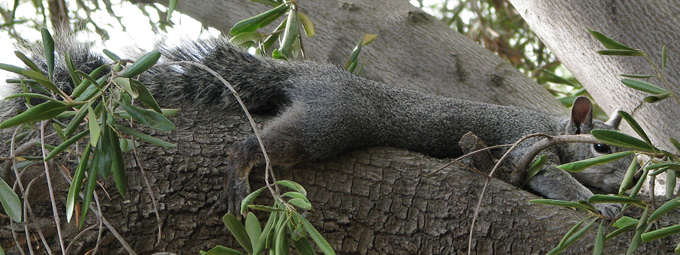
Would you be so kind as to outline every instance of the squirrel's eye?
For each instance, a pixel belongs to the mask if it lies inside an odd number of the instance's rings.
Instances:
[[[610,154],[612,153],[611,148],[609,145],[605,144],[593,144],[591,148],[592,148],[593,154],[597,155],[606,154]]]

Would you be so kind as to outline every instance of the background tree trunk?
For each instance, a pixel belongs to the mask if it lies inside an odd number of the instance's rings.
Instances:
[[[308,217],[340,254],[446,254],[461,253],[467,251],[470,222],[485,178],[482,174],[459,167],[448,167],[433,175],[427,174],[448,163],[416,153],[392,148],[371,148],[353,152],[325,162],[310,163],[285,171],[277,171],[277,178],[294,180],[307,187],[315,210]],[[560,114],[566,112],[547,92],[503,61],[404,1],[311,1],[302,3],[302,8],[315,23],[318,35],[305,41],[308,57],[317,61],[328,61],[341,65],[364,33],[379,33],[379,38],[362,52],[361,58],[368,63],[363,74],[369,78],[395,85],[438,94],[495,103],[519,105]],[[228,234],[218,215],[207,214],[224,186],[225,153],[234,141],[241,140],[252,132],[239,113],[222,112],[207,106],[182,105],[179,115],[173,119],[178,128],[165,138],[178,144],[177,148],[165,149],[144,145],[140,155],[159,207],[160,224],[156,220],[141,173],[129,164],[129,197],[121,198],[111,183],[105,183],[111,199],[98,191],[105,217],[139,254],[166,251],[193,255],[199,249],[207,250],[217,244],[237,246]],[[493,179],[484,200],[474,232],[473,254],[499,253],[542,254],[554,247],[568,229],[587,215],[568,209],[528,204],[535,195]],[[179,10],[196,18],[208,25],[226,30],[235,22],[263,11],[265,6],[244,1],[192,1],[180,1]],[[57,247],[48,202],[34,198],[32,204],[38,219],[28,219],[38,228],[43,228],[53,249]],[[653,254],[671,251],[680,240],[675,237],[647,244],[641,248],[642,253]],[[126,253],[110,231],[105,231],[101,243],[100,254]],[[90,230],[79,238],[74,253],[83,253],[93,247],[98,232]],[[630,235],[609,240],[607,254],[620,254],[626,249]],[[590,252],[593,232],[590,237],[574,245],[567,253],[581,254]],[[11,248],[14,240],[6,228],[0,231],[0,245]],[[76,236],[75,225],[62,223],[67,232],[67,242]],[[665,225],[678,224],[678,212],[663,219]],[[253,187],[261,186],[261,171],[253,171]],[[62,182],[61,188],[58,208],[62,208],[66,185]],[[16,228],[19,243],[24,243],[22,228]],[[37,183],[32,194],[45,194]],[[86,226],[97,223],[91,212]],[[158,223],[162,226],[162,235],[157,234]],[[1,219],[0,225],[7,226],[7,219]],[[61,179],[60,174],[53,174],[53,179]],[[165,102],[167,106],[178,107],[171,102]]]
[[[404,0],[354,1],[303,1],[299,2],[300,9],[314,22],[317,33],[313,38],[303,38],[307,58],[319,62],[330,62],[343,67],[351,51],[366,33],[378,34],[378,39],[363,49],[359,58],[367,63],[361,75],[388,84],[440,95],[497,104],[521,106],[555,114],[566,114],[566,109],[560,104],[543,88],[500,58]],[[176,9],[207,25],[227,33],[236,22],[268,10],[271,6],[245,1],[199,0],[189,2],[180,0]],[[167,0],[136,0],[140,2],[167,4]]]
[[[650,64],[640,57],[601,56],[596,51],[605,48],[586,30],[589,28],[603,33],[612,38],[629,46],[642,49],[649,54],[657,67],[661,68],[661,47],[666,44],[668,51],[668,59],[665,74],[673,93],[680,93],[680,64],[678,60],[680,49],[680,30],[678,26],[680,22],[680,7],[674,0],[644,1],[538,1],[510,0],[532,29],[560,60],[584,86],[602,108],[608,113],[618,109],[630,112],[646,131],[655,145],[669,150],[673,148],[667,137],[680,137],[680,130],[677,126],[680,115],[680,103],[671,97],[660,103],[639,105],[648,93],[634,90],[621,83],[621,74],[656,74]],[[664,87],[662,82],[656,78],[649,81]]]

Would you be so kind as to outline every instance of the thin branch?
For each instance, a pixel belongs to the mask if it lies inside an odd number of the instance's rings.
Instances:
[[[550,138],[552,136],[545,134],[539,133],[530,134],[525,136],[521,138],[510,147],[498,161],[494,167],[488,175],[484,185],[477,204],[474,212],[472,221],[470,226],[469,237],[468,249],[467,254],[471,254],[472,244],[474,231],[474,227],[480,211],[482,202],[487,188],[493,175],[498,168],[501,164],[510,154],[516,147],[524,141],[530,138],[541,136]]]
[[[54,197],[54,191],[52,186],[51,179],[49,172],[49,165],[46,159],[47,155],[47,151],[45,147],[45,128],[48,124],[49,121],[42,121],[40,125],[41,144],[42,150],[43,162],[45,171],[45,175],[47,182],[49,195],[51,203],[53,213],[53,217],[55,221],[55,226],[57,231],[60,247],[64,255],[65,248],[62,234],[60,224],[60,217],[59,217],[56,205],[56,201]]]

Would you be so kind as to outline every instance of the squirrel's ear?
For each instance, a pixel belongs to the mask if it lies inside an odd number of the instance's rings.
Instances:
[[[572,109],[570,122],[567,127],[567,134],[589,134],[593,126],[592,121],[592,103],[588,98],[580,96],[581,97],[576,98],[573,104]]]

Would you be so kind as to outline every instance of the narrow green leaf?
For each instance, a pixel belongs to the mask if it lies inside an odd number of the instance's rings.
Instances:
[[[262,39],[264,35],[260,33],[256,32],[244,32],[232,37],[230,40],[230,42],[236,45],[243,46],[245,46],[247,42],[248,43],[252,43],[257,42]]]
[[[138,93],[137,99],[141,102],[155,111],[159,113],[163,113],[159,105],[145,85],[138,81],[134,79],[130,80],[132,88],[132,89]]]
[[[88,112],[90,111],[87,109],[91,107],[89,102],[88,102],[83,106],[81,107],[69,123],[65,129],[63,133],[67,136],[71,136],[80,125]]]
[[[635,119],[625,111],[618,111],[618,114],[622,116],[622,118],[626,120],[634,131],[650,146],[648,147],[653,147],[653,146],[649,138],[642,128]]]
[[[655,240],[661,238],[669,236],[675,234],[680,233],[680,225],[674,225],[672,226],[663,228],[645,233],[641,235],[641,237],[642,241],[647,242]]]
[[[247,253],[251,254],[253,250],[252,249],[252,245],[244,226],[241,223],[236,217],[230,214],[225,214],[222,219],[225,224],[231,233]]]
[[[130,80],[132,80],[130,78],[122,77],[118,77],[114,79],[114,83],[118,84],[119,86],[123,87],[124,90],[134,98],[136,99],[139,95],[138,91],[137,90],[132,88]]]
[[[40,72],[40,70],[34,62],[29,59],[26,55],[21,52],[17,51],[14,51],[15,55],[25,64],[31,69],[36,72]],[[23,72],[22,73],[23,75]]]
[[[657,152],[658,149],[637,138],[628,135],[614,130],[592,130],[591,133],[598,140],[608,144],[625,148],[634,150],[638,150],[648,152]]]
[[[69,52],[66,52],[65,56],[65,64],[67,68],[68,73],[73,83],[73,84],[77,85],[81,83],[83,81],[82,80],[75,71],[76,71],[75,65],[73,63]]]
[[[42,85],[49,90],[55,93],[59,94],[60,92],[58,88],[41,73],[37,71],[31,70],[24,70],[22,73],[26,76],[33,79],[33,80]]]
[[[109,134],[108,134],[110,141],[110,146],[112,146],[112,162],[111,168],[117,188],[122,197],[125,197],[128,187],[124,156],[120,147],[120,142],[116,132],[114,132],[110,126],[106,125]]]
[[[252,204],[254,201],[259,195],[266,187],[262,187],[257,190],[249,194],[242,200],[241,205],[241,212],[240,210],[241,215],[245,215],[247,211],[248,205]]]
[[[207,252],[206,252],[202,255],[247,255],[237,250],[232,249],[224,246],[218,245]]]
[[[596,194],[592,196],[587,200],[590,203],[611,203],[632,204],[644,207],[646,206],[643,202],[637,199],[628,197],[629,196],[610,195]]]
[[[108,57],[114,61],[119,62],[121,59],[118,55],[114,53],[107,49],[103,49],[103,53]]]
[[[336,253],[335,252],[328,242],[325,239],[312,225],[308,220],[301,216],[300,215],[299,218],[305,230],[314,241],[318,247],[322,250],[323,253],[327,255],[333,255]],[[296,215],[298,213],[292,212]]]
[[[130,78],[140,74],[155,65],[161,56],[160,51],[154,50],[142,56],[129,67],[122,76],[125,77]]]
[[[274,183],[275,184],[276,184],[288,187],[289,188],[298,192],[299,192],[305,196],[307,196],[307,193],[303,186],[293,181],[287,180],[281,180]]]
[[[41,31],[45,56],[45,58],[48,70],[48,76],[51,80],[52,79],[54,71],[54,64],[55,60],[54,53],[54,41],[48,30],[46,28],[42,28]]]
[[[20,67],[8,64],[6,64],[0,63],[0,69],[15,73],[21,75],[23,75],[23,71],[26,69]]]
[[[269,24],[278,18],[286,12],[289,8],[285,3],[276,7],[265,12],[244,20],[237,22],[232,28],[229,33],[230,33],[231,37],[244,32],[255,32],[258,28],[263,27]]]
[[[650,170],[646,168],[643,168],[643,172],[640,178],[633,189],[632,188],[631,193],[629,196],[634,198],[637,197],[638,194],[641,189],[643,184],[644,184],[646,179],[648,175]]]
[[[22,206],[21,202],[18,197],[18,196],[8,184],[0,177],[0,203],[3,209],[8,216],[13,220],[18,223],[22,223]]]
[[[101,133],[101,130],[97,120],[99,120],[98,119],[95,112],[91,106],[92,105],[88,105],[87,112],[88,110],[88,124],[90,135],[90,141],[91,145],[96,147]]]
[[[630,217],[626,216],[623,216],[623,217],[616,221],[613,225],[614,227],[619,228],[607,235],[605,239],[608,240],[621,234],[635,228],[638,225],[639,221]]]
[[[669,139],[674,146],[677,151],[680,152],[680,142],[678,142],[675,138],[669,137]]]
[[[351,53],[349,58],[344,67],[346,70],[350,70],[350,68],[352,65],[352,64],[356,65],[356,63],[358,60],[358,55],[359,55],[361,51],[362,45],[360,42],[359,44],[357,44]]]
[[[286,58],[291,58],[291,50],[295,41],[298,39],[299,34],[296,11],[295,9],[291,8],[289,11],[287,22],[283,35],[283,39],[280,46],[279,51],[281,51]]]
[[[284,224],[280,226],[277,230],[275,240],[275,250],[274,252],[278,255],[288,255],[289,253],[289,245],[287,235],[288,229],[285,225],[285,222]]]
[[[369,44],[375,40],[378,36],[377,34],[365,34],[363,38],[362,37],[361,45],[365,45]]]
[[[590,229],[597,219],[598,218],[594,218],[590,223],[579,230],[580,231],[574,232],[574,231],[577,227],[581,225],[584,221],[581,222],[572,228],[565,236],[557,247],[547,253],[548,254],[558,254],[571,245]]]
[[[12,127],[28,123],[44,120],[50,119],[57,116],[61,113],[76,105],[69,105],[56,101],[49,101],[44,103],[37,105],[11,118],[6,120],[0,124],[0,129]]]
[[[645,233],[645,231],[647,224],[646,224],[649,214],[649,208],[645,208],[645,209],[636,228],[636,231],[626,253],[626,255],[633,255],[641,243],[642,241],[641,236],[644,231]]]
[[[593,251],[593,255],[602,255],[603,253],[605,238],[603,224],[604,226],[604,221],[602,220],[601,219],[600,223],[596,237],[595,246],[594,244]]]
[[[298,20],[299,20],[303,27],[306,35],[308,36],[306,37],[313,37],[315,34],[315,30],[313,22],[304,14],[302,13],[297,13]]]
[[[666,179],[666,183],[665,187],[666,189],[666,193],[665,197],[670,200],[674,195],[674,193],[676,185],[677,172],[674,170],[670,169],[666,171],[667,176]]]
[[[542,155],[537,159],[536,159],[532,165],[531,165],[527,171],[526,178],[522,186],[526,185],[536,174],[542,170],[546,160],[547,155]]]
[[[278,220],[278,213],[274,212],[271,212],[267,222],[263,230],[257,243],[253,248],[253,253],[251,254],[260,254],[266,247],[267,249],[267,240],[271,233]]]
[[[93,198],[93,194],[97,184],[96,182],[98,174],[99,166],[98,162],[101,155],[101,146],[97,146],[95,149],[95,153],[92,161],[89,173],[87,177],[87,184],[85,188],[85,193],[83,202],[81,210],[81,214],[80,227],[82,228],[83,223],[85,222],[85,218],[88,210]],[[92,139],[92,137],[89,138]]]
[[[608,37],[605,35],[597,31],[592,30],[588,28],[588,31],[601,43],[607,48],[610,49],[636,50],[635,49],[625,45]]]
[[[73,176],[73,180],[69,188],[66,203],[66,208],[67,222],[69,222],[72,218],[78,198],[87,167],[91,148],[92,146],[88,142],[84,150],[78,166]]]
[[[253,248],[257,247],[258,242],[261,237],[262,231],[260,223],[254,213],[250,212],[249,212],[247,216],[246,215],[245,229],[250,239]],[[258,253],[253,253],[256,254]]]
[[[87,130],[84,131],[70,138],[59,145],[53,150],[49,153],[45,159],[46,160],[50,160],[63,151],[75,143],[83,138],[88,134]]]
[[[562,238],[556,247],[556,248],[563,247],[566,242],[580,227],[588,218],[585,218],[571,228],[568,231]]]
[[[298,198],[294,198],[292,199],[291,199],[287,202],[289,203],[303,209],[308,210],[312,210],[312,205],[308,202],[302,199]]]
[[[7,100],[20,97],[33,98],[37,98],[42,99],[46,101],[59,101],[51,97],[47,96],[43,94],[35,93],[16,93],[14,94],[13,94],[4,98],[6,100]]]
[[[81,94],[87,90],[90,84],[97,84],[97,78],[105,68],[107,66],[103,65],[93,70],[90,74],[86,74],[80,71],[75,71],[79,76],[85,78],[80,82],[78,86],[76,86],[71,94],[71,97],[76,98],[80,98]]]
[[[578,172],[583,170],[589,167],[596,165],[604,164],[618,159],[634,153],[633,151],[622,151],[624,152],[619,152],[605,155],[597,157],[569,163],[556,166],[560,169],[571,172]]]
[[[118,125],[114,125],[115,128],[120,131],[138,138],[144,141],[163,147],[168,148],[172,148],[176,147],[176,144],[170,143],[160,139],[151,136],[140,132],[136,130],[124,126]]]
[[[623,77],[629,78],[642,79],[656,77],[655,75],[651,75],[633,74],[619,74]]]
[[[667,214],[669,212],[680,206],[680,197],[679,197],[666,202],[651,214],[649,217],[648,223],[650,223],[658,219],[662,216]]]
[[[161,114],[151,110],[144,109],[131,105],[120,104],[121,107],[134,119],[150,127],[160,131],[170,131],[175,129],[174,124]]]
[[[111,141],[111,137],[112,133],[109,127],[106,123],[102,123],[102,131],[97,148],[96,153],[100,154],[99,157],[98,166],[100,175],[104,178],[108,178],[111,173],[112,165],[114,154],[114,145]],[[102,120],[105,120],[107,118],[106,111],[102,111]],[[115,147],[118,147],[118,144],[115,144]]]
[[[665,70],[667,59],[667,49],[666,45],[663,45],[662,48],[662,62],[661,67],[663,73],[664,68]]]
[[[637,170],[637,154],[631,161],[631,162],[621,183],[618,194],[622,196],[625,192],[630,186],[631,185]]]
[[[296,250],[299,254],[306,255],[315,255],[316,253],[310,241],[305,237],[303,237],[298,240],[293,240],[293,244]]]
[[[666,94],[670,93],[670,92],[666,90],[651,83],[645,81],[632,79],[622,79],[621,82],[625,85],[637,90],[659,95],[662,94]]]
[[[178,1],[179,0],[169,0],[168,4],[168,8],[166,21],[170,22],[171,15],[175,9],[177,5]]]
[[[680,163],[676,162],[663,162],[661,163],[655,163],[647,166],[646,168],[650,170],[665,168],[668,168],[676,170],[680,170]]]
[[[597,53],[601,55],[606,55],[625,56],[640,56],[644,55],[642,51],[638,50],[633,50],[615,49],[609,49],[605,50],[598,50]]]
[[[668,93],[665,93],[667,94],[651,95],[644,98],[643,97],[643,101],[647,103],[655,103],[663,100],[667,98],[672,94]]]

